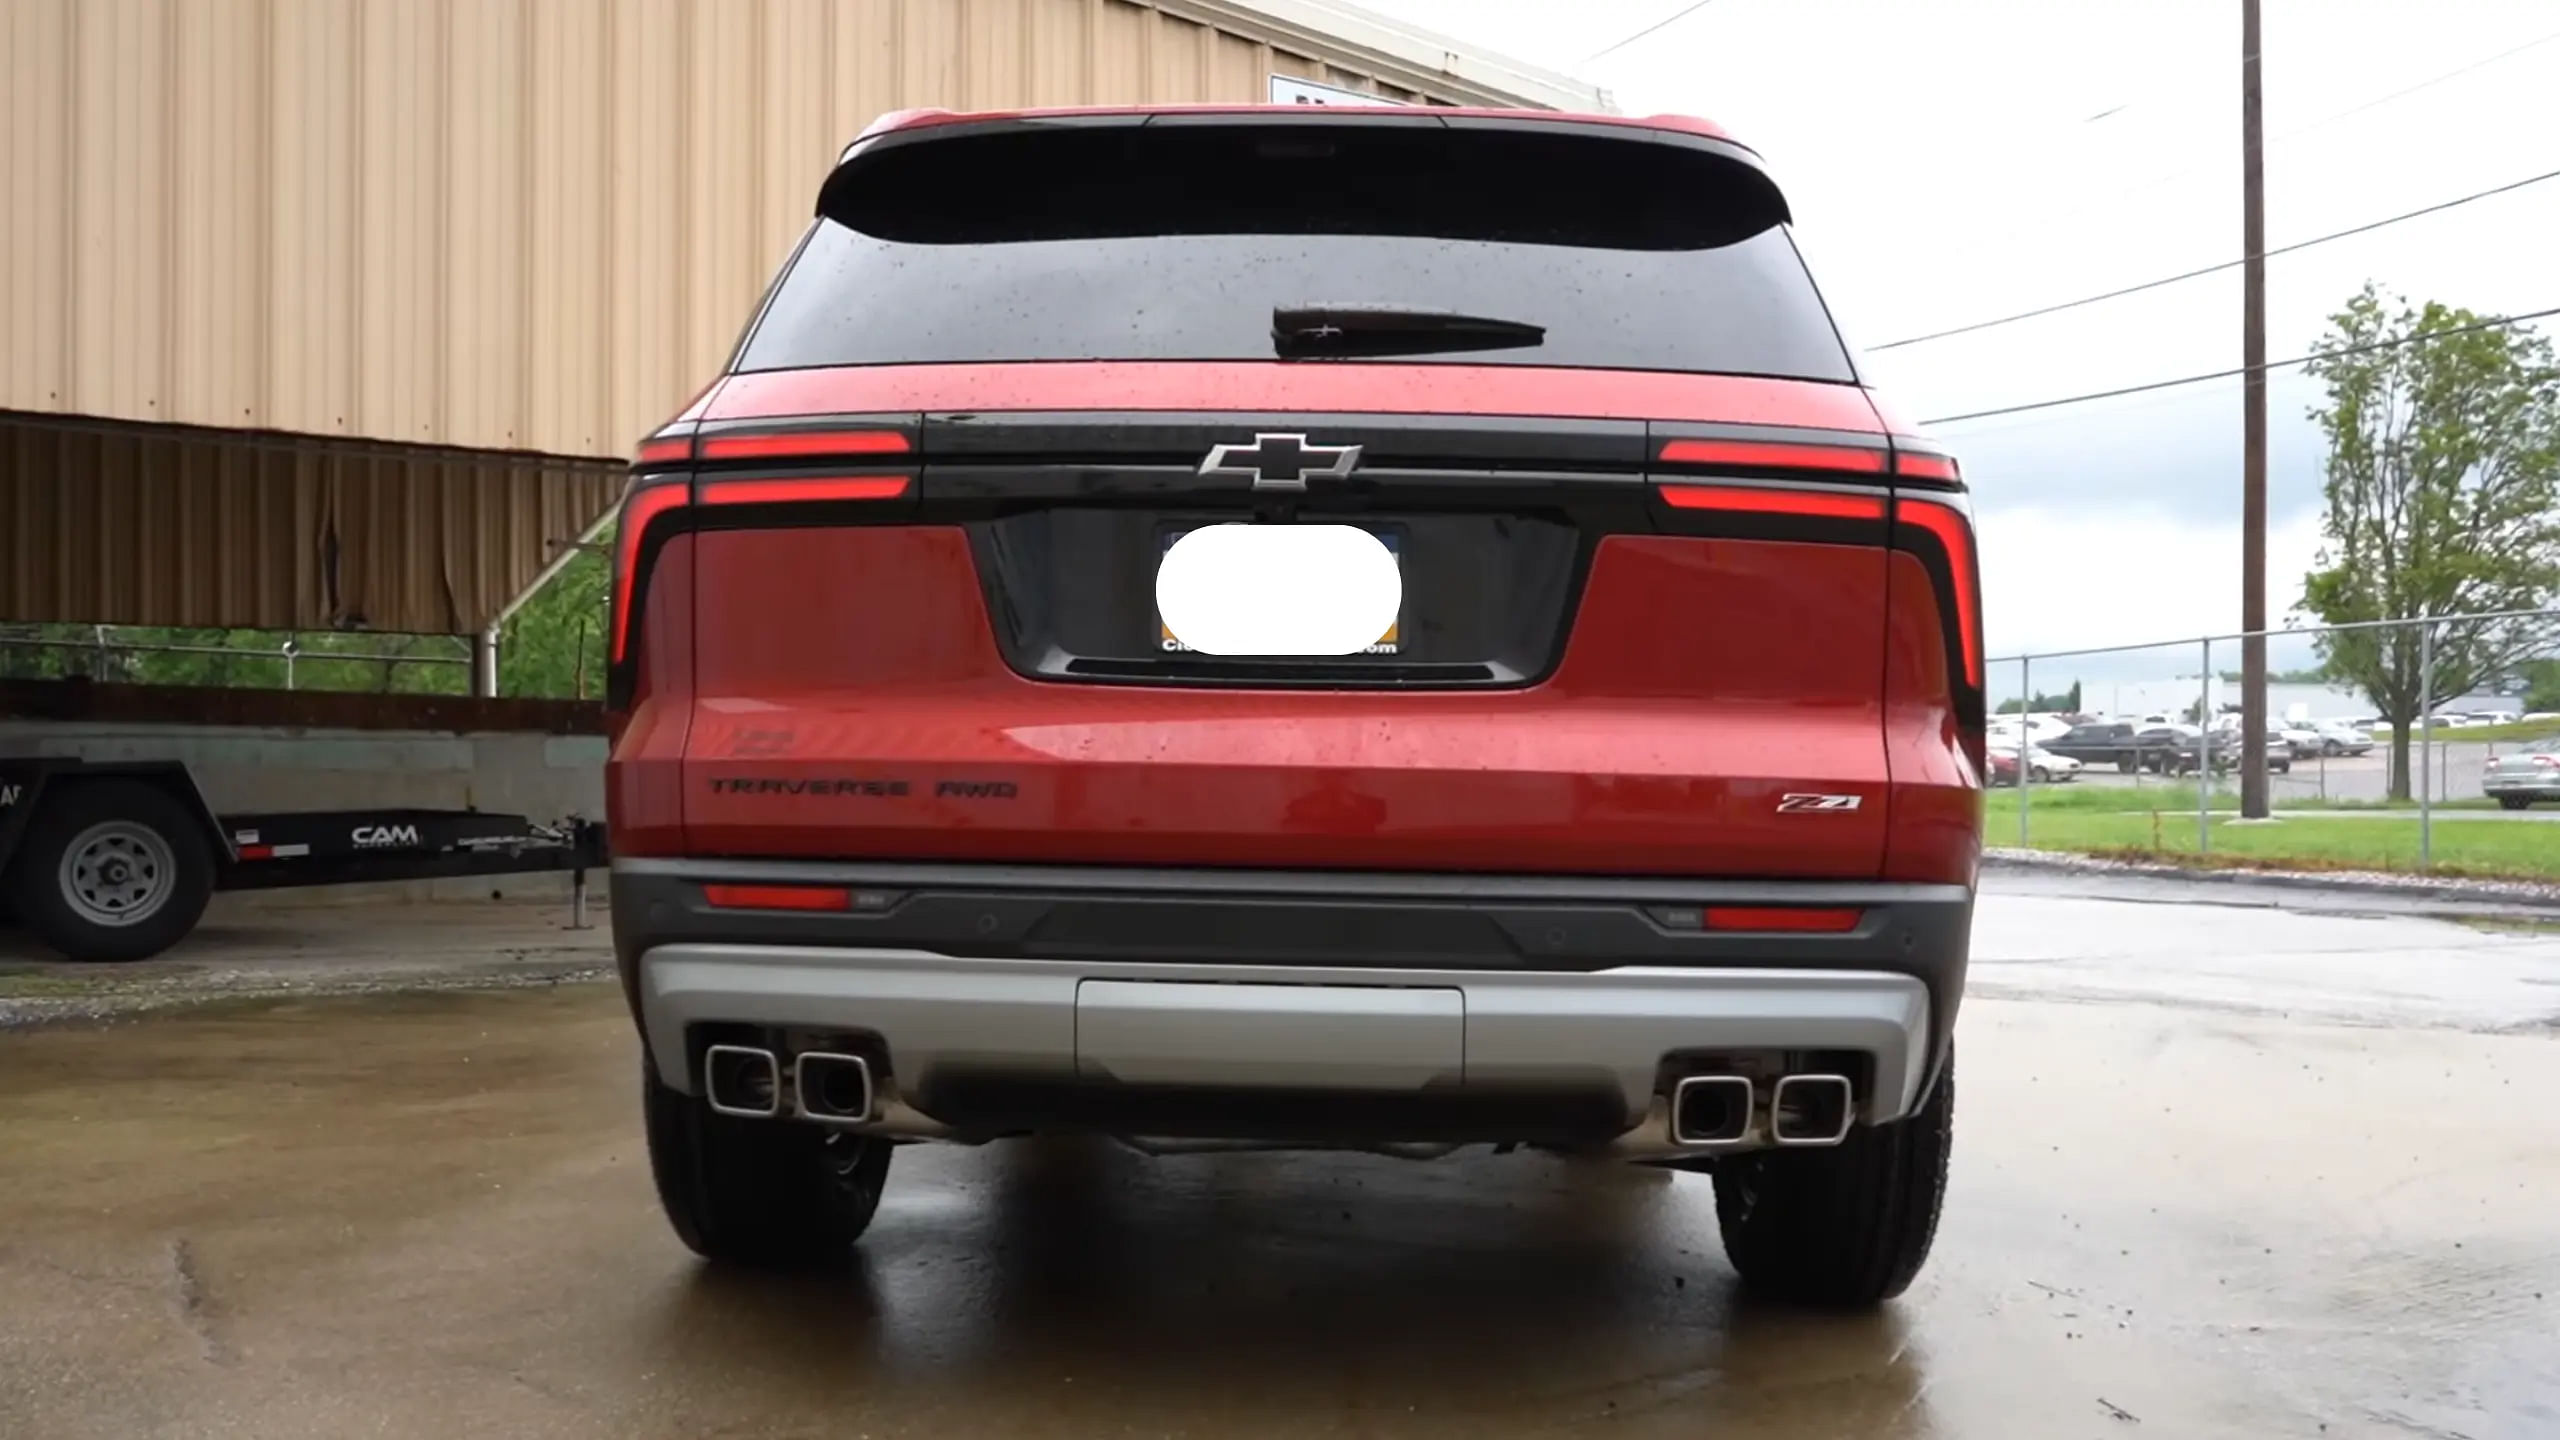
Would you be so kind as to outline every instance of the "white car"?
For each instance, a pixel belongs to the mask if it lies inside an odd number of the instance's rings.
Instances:
[[[2067,783],[2076,779],[2084,767],[2083,762],[2071,757],[2054,754],[2039,747],[2030,748],[2028,767],[2033,783]],[[2019,748],[2013,735],[2006,737],[1993,736],[1990,747],[2002,754],[2014,757]]]
[[[2376,742],[2370,730],[2343,722],[2318,722],[2311,729],[2317,738],[2316,753],[2327,756],[2361,756],[2372,751]]]
[[[2032,777],[2037,783],[2067,783],[2076,779],[2084,766],[2080,760],[2051,753],[2041,748],[2031,750],[2029,763]]]

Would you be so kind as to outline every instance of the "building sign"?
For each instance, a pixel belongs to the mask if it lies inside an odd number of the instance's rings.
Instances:
[[[1339,105],[1402,106],[1403,102],[1359,91],[1276,74],[1269,76],[1269,103],[1300,105]]]

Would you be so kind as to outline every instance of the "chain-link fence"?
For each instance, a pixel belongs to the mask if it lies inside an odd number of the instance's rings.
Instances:
[[[2560,829],[2531,821],[2560,821],[2560,608],[2268,630],[2266,817],[2243,816],[2242,634],[2008,656],[1991,661],[1992,844],[2101,853],[2215,854],[2357,869],[2447,867],[2560,877]]]

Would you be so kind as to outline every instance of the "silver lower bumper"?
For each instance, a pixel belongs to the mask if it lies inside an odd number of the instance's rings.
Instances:
[[[1625,968],[1586,972],[1509,972],[1111,963],[965,958],[908,950],[686,943],[651,948],[639,960],[642,1021],[664,1084],[689,1091],[687,1029],[703,1023],[874,1033],[888,1048],[887,1115],[904,1112],[897,1094],[927,1091],[937,1070],[1006,1069],[1157,1085],[1264,1086],[1392,1092],[1438,1087],[1517,1087],[1609,1077],[1634,1124],[1655,1110],[1663,1058],[1681,1050],[1850,1050],[1871,1056],[1877,1081],[1860,1118],[1881,1123],[1911,1112],[1922,1084],[1930,1017],[1927,991],[1916,978],[1877,971]]]

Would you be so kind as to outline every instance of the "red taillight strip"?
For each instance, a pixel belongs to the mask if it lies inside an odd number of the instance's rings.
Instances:
[[[640,546],[649,523],[662,513],[685,505],[689,489],[684,483],[663,483],[636,487],[625,501],[615,539],[613,607],[610,660],[619,665],[627,650]]]
[[[1854,930],[1862,919],[1862,911],[1856,908],[1825,908],[1724,906],[1706,908],[1702,913],[1704,928],[1711,930],[1810,933],[1844,933]]]
[[[1951,484],[1960,482],[1961,477],[1958,465],[1953,457],[1940,454],[1899,449],[1895,455],[1895,473],[1902,476],[1940,481]]]
[[[1663,463],[1709,465],[1759,469],[1823,469],[1869,474],[1885,474],[1888,459],[1885,450],[1818,444],[1711,439],[1674,439],[1664,444],[1658,457]]]
[[[693,438],[689,435],[675,436],[655,436],[643,441],[638,448],[636,462],[643,465],[663,464],[690,460],[693,452]]]
[[[1881,496],[1815,491],[1726,486],[1664,485],[1659,489],[1664,502],[1673,508],[1871,521],[1882,521],[1885,515],[1885,499]]]
[[[1984,682],[1978,611],[1980,581],[1969,518],[1960,508],[1936,499],[1908,494],[1898,497],[1898,518],[1928,531],[1942,544],[1948,558],[1956,605],[1965,681],[1978,689]]]
[[[703,435],[698,442],[698,456],[705,461],[771,458],[824,458],[853,455],[906,454],[913,448],[907,436],[897,431],[873,430],[799,430]]]
[[[911,485],[910,477],[903,475],[878,476],[838,476],[803,478],[706,479],[701,484],[700,504],[725,505],[776,503],[810,503],[889,500],[903,497]]]
[[[705,884],[704,891],[706,903],[715,908],[805,911],[847,911],[853,909],[853,896],[849,888],[838,887],[780,885]]]

